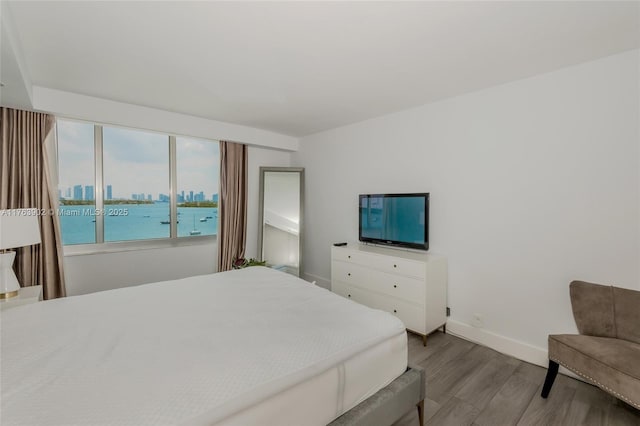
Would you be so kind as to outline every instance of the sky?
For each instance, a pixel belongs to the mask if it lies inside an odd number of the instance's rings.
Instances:
[[[158,194],[169,194],[169,152],[168,135],[122,128],[103,126],[103,164],[105,185],[112,185],[113,198],[131,198],[132,194],[152,194],[154,200],[158,198]],[[67,188],[77,185],[87,186],[94,185],[94,124],[64,120],[57,120],[58,136],[59,186],[64,196]],[[176,140],[178,192],[184,190],[187,195],[191,190],[195,193],[203,191],[206,199],[211,199],[212,195],[218,192],[219,170],[219,149],[217,141],[201,140],[177,136]]]

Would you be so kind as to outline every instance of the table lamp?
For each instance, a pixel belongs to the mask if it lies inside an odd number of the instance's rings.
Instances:
[[[38,209],[13,209],[9,210],[0,210],[0,299],[6,299],[17,296],[20,286],[12,267],[16,253],[15,251],[8,251],[7,249],[37,244],[41,242],[38,214]]]

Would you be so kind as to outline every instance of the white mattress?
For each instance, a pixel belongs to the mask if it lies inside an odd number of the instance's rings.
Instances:
[[[289,275],[265,268],[255,268],[159,283],[27,305],[2,312],[1,425],[76,425],[239,424],[318,425],[325,424],[384,386],[404,371],[407,361],[406,337],[403,324],[391,315],[359,305]]]
[[[405,332],[390,338],[336,366],[320,374],[279,393],[220,422],[219,426],[274,425],[289,425],[293,426],[316,425],[325,425],[366,399],[388,384],[405,371],[407,363],[407,337]]]

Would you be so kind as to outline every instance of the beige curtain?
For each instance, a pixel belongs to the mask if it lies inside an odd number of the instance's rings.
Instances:
[[[220,141],[220,183],[218,237],[218,271],[224,271],[232,269],[233,260],[237,258],[243,258],[245,253],[247,214],[247,146],[243,144]]]
[[[55,118],[51,115],[1,107],[0,112],[0,209],[37,208],[44,214],[40,214],[41,244],[18,248],[14,265],[14,269],[21,286],[42,285],[44,299],[51,299],[65,296],[62,245],[59,218],[55,213],[57,209],[57,190],[52,184],[53,171],[48,158],[46,146],[55,135]]]

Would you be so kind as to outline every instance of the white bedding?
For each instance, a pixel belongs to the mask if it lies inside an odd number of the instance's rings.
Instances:
[[[330,374],[351,363],[353,372],[359,370],[360,362],[352,363],[360,355],[366,360],[365,352],[406,333],[403,324],[393,316],[361,306],[289,275],[266,268],[255,267],[242,270],[159,283],[33,304],[2,312],[1,424],[81,425],[233,424],[258,406],[268,407],[280,395]],[[396,376],[406,367],[406,343],[403,363],[390,366]],[[333,404],[318,397],[315,402]]]

